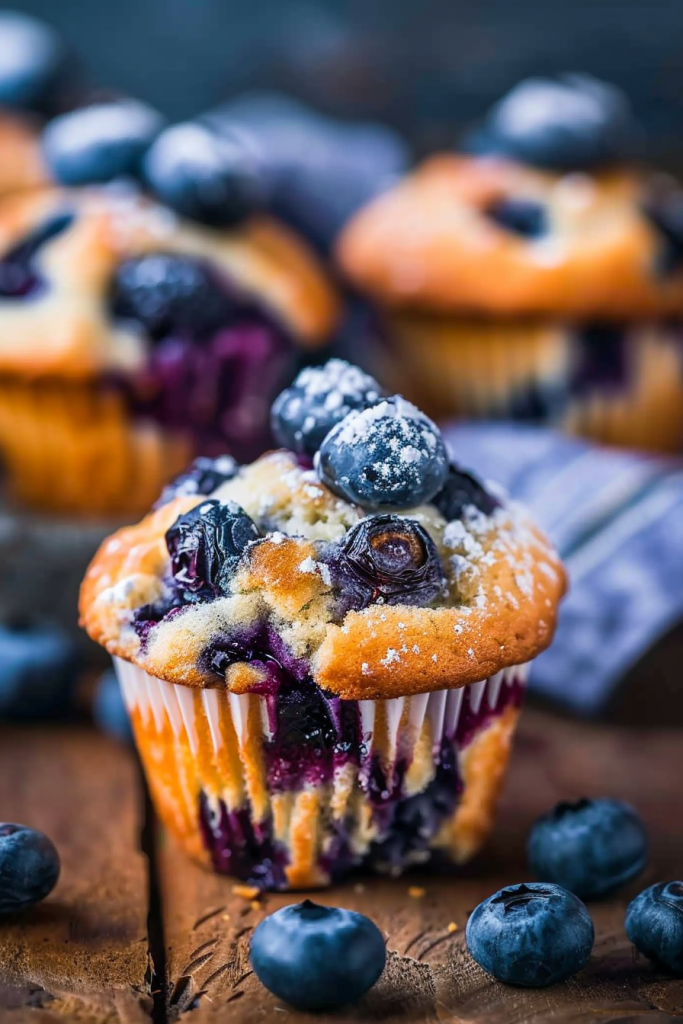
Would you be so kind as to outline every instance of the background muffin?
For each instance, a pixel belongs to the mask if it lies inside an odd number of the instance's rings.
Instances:
[[[530,81],[515,89],[495,110],[472,144],[475,156],[435,156],[401,184],[357,215],[340,239],[339,260],[348,277],[387,311],[389,347],[383,367],[393,383],[419,398],[432,413],[545,421],[603,441],[677,451],[683,440],[683,377],[680,373],[680,318],[683,307],[683,268],[680,258],[683,195],[675,184],[629,166],[635,135],[624,99],[615,89],[576,75],[560,82]]]
[[[16,500],[52,510],[115,514],[147,507],[165,483],[198,452],[252,454],[268,445],[268,406],[301,350],[321,344],[333,324],[336,300],[313,258],[294,236],[267,218],[249,217],[231,230],[211,229],[185,220],[133,190],[113,187],[78,190],[47,190],[7,201],[0,210],[0,401],[0,447]]]
[[[551,641],[565,577],[557,557],[523,512],[448,461],[438,430],[421,412],[401,398],[379,400],[375,381],[339,360],[320,370],[308,370],[275,408],[276,432],[294,438],[295,452],[281,450],[201,485],[201,493],[188,493],[187,477],[167,490],[159,510],[104,542],[82,584],[81,620],[90,635],[113,654],[156,806],[165,823],[193,857],[262,886],[280,888],[327,884],[361,862],[394,873],[439,851],[459,862],[471,857],[488,833],[524,688],[527,663]],[[321,441],[312,424],[329,427]],[[315,444],[316,469],[308,468]]]

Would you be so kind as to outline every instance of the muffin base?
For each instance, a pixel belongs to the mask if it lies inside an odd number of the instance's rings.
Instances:
[[[315,692],[297,694],[288,702],[279,695],[235,694],[215,689],[200,690],[159,680],[117,657],[116,667],[155,805],[164,824],[191,856],[213,869],[272,890],[326,885],[362,865],[394,874],[439,854],[460,864],[475,853],[488,834],[524,690],[527,666],[506,669],[488,680],[457,689],[385,700],[345,701]]]
[[[167,432],[151,421],[131,421],[125,396],[119,390],[91,382],[20,381],[0,377],[0,445],[10,498],[16,503],[57,513],[112,516],[137,513],[148,508],[158,496],[165,482],[185,468],[192,456],[192,447],[188,437]]]
[[[400,315],[390,320],[381,371],[390,384],[436,418],[508,419],[545,424],[602,443],[667,453],[679,452],[683,447],[683,325],[635,323],[614,328],[519,321],[492,322],[452,318]]]

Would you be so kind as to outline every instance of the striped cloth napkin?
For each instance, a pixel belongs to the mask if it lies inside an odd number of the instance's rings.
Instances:
[[[683,462],[602,448],[543,429],[501,423],[448,426],[444,432],[450,448],[458,462],[505,486],[513,496],[529,506],[562,555],[569,574],[570,590],[561,609],[558,632],[552,646],[533,663],[530,688],[587,715],[599,712],[627,670],[674,625],[683,619]]]

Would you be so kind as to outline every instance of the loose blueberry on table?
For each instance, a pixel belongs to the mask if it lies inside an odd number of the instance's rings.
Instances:
[[[544,987],[565,980],[580,971],[589,959],[594,939],[594,928],[586,907],[578,898],[558,885],[547,883],[520,883],[501,890],[478,905],[469,918],[466,929],[467,949],[481,967],[500,981],[524,987]]]
[[[255,973],[263,985],[275,995],[299,1009],[314,1010],[327,1010],[358,1001],[378,980],[385,966],[386,952],[383,936],[374,923],[362,914],[340,908],[321,906],[305,899],[302,903],[285,907],[266,918],[255,930],[251,941],[250,960]]]
[[[0,717],[15,720],[52,719],[63,716],[73,709],[74,695],[79,664],[79,659],[74,642],[68,635],[54,627],[15,629],[0,626]]]
[[[19,824],[9,823],[0,823],[0,914],[22,911],[42,900],[52,891],[59,877],[60,861],[56,848],[50,839],[41,832]]]
[[[683,977],[683,882],[679,881],[657,883],[640,893],[629,905],[625,922],[627,935],[640,952],[656,963],[678,975]]]
[[[611,799],[582,800],[572,803],[560,803],[535,823],[528,839],[528,857],[530,867],[540,880],[559,884],[583,899],[596,899],[607,895],[641,872],[646,865],[648,852],[647,837],[642,821],[634,809],[623,802]]]

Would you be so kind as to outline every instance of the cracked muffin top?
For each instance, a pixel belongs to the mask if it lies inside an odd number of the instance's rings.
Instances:
[[[550,643],[566,579],[556,553],[519,506],[450,461],[437,427],[401,396],[385,397],[374,379],[338,359],[303,372],[272,407],[275,436],[290,445],[241,468],[231,458],[201,459],[165,490],[156,507],[141,523],[119,531],[103,543],[82,583],[81,622],[93,639],[160,679],[198,687],[226,686],[230,691],[267,693],[281,667],[298,678],[310,677],[327,692],[349,699],[392,697],[466,685],[533,658]]]
[[[73,189],[51,187],[7,198],[0,205],[0,369],[31,377],[52,374],[81,379],[105,372],[135,372],[142,367],[152,346],[169,332],[181,337],[211,335],[255,311],[304,347],[322,342],[336,319],[337,300],[315,258],[293,233],[265,215],[255,214],[230,227],[217,228],[187,220],[132,187],[116,184]]]

